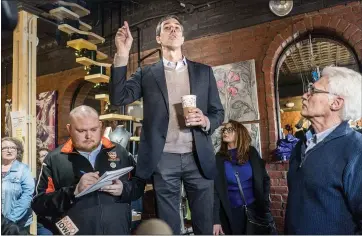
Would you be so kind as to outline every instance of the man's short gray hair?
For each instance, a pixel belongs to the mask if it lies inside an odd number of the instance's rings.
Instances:
[[[327,76],[329,83],[329,92],[340,96],[344,98],[344,106],[341,118],[345,121],[350,120],[356,120],[362,118],[362,78],[361,74],[353,70],[343,67],[339,67],[329,66],[324,68],[322,72],[322,76]]]
[[[174,19],[178,21],[181,27],[182,31],[183,34],[184,30],[183,24],[179,18],[175,15],[167,15],[169,16],[162,17],[158,23],[156,29],[156,36],[160,36],[162,24],[163,22],[170,19]]]

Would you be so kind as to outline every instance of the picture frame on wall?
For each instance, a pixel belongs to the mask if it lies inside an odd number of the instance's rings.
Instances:
[[[47,91],[49,92],[44,92],[37,95],[36,106],[37,133],[36,135],[37,139],[37,148],[46,148],[52,150],[56,148],[57,144],[57,91]]]
[[[261,145],[260,128],[259,123],[255,122],[256,123],[243,124],[249,132],[250,135],[252,140],[251,142],[251,146],[253,146],[259,151],[260,157],[262,154],[261,149]],[[221,145],[222,139],[222,137],[221,130],[223,126],[221,126],[217,129],[216,129],[212,136],[212,143],[214,148],[214,152],[217,153],[219,150]]]
[[[258,99],[255,66],[255,59],[212,67],[214,73],[219,94],[221,102],[225,111],[224,124],[230,120],[234,120],[242,123],[248,130],[252,139],[251,145],[257,149],[261,155],[260,127],[259,122],[260,116],[258,104]],[[221,143],[221,130],[222,126],[213,132],[212,139],[215,153],[219,151]]]
[[[224,65],[216,66],[212,68],[214,73],[220,98],[220,99],[225,111],[225,117],[224,122],[226,122],[230,119],[240,122],[249,121],[254,121],[260,119],[258,104],[257,85],[256,81],[255,60],[249,60],[247,61],[240,62]]]

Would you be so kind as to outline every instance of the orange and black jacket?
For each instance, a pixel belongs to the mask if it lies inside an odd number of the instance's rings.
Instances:
[[[71,139],[50,153],[45,159],[42,168],[36,190],[36,195],[33,200],[32,207],[37,215],[51,217],[54,224],[65,216],[69,216],[79,230],[78,234],[130,234],[131,218],[131,210],[130,203],[143,195],[144,189],[145,181],[136,177],[132,177],[135,172],[135,167],[129,175],[125,175],[120,178],[123,184],[123,191],[121,196],[117,197],[104,192],[98,191],[93,192],[79,198],[75,198],[74,193],[76,186],[84,172],[92,172],[99,171],[100,176],[106,171],[116,170],[124,167],[135,166],[134,160],[122,146],[113,143],[107,139],[103,138],[101,150],[96,159],[94,169],[89,160],[80,154],[73,146]],[[54,227],[51,231],[55,231]]]

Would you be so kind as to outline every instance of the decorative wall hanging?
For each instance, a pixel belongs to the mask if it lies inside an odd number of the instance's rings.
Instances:
[[[241,122],[248,121],[259,120],[258,98],[255,71],[255,60],[249,60],[247,61],[224,65],[213,67],[213,69],[216,80],[219,93],[222,104],[225,110],[225,117],[224,121],[226,122],[230,119]]]
[[[57,110],[56,106],[57,102],[57,95],[56,91],[50,91],[48,92],[44,92],[37,95],[36,107],[37,131],[37,148],[47,148],[53,150],[56,146],[56,142]]]
[[[11,118],[10,113],[12,110],[12,99],[6,99],[5,104],[5,123],[4,132],[4,136],[7,137],[11,136],[12,132],[11,127]]]
[[[242,123],[245,122],[256,121],[260,119],[258,104],[257,86],[256,82],[255,65],[255,60],[249,60],[247,61],[239,62],[230,64],[213,67],[215,77],[220,98],[225,111],[224,123],[227,123],[231,119]],[[249,131],[252,137],[252,144],[261,154],[260,135],[260,130],[258,122],[245,124],[244,125]],[[215,152],[219,150],[221,142],[221,126],[212,134],[212,139]]]
[[[258,150],[260,155],[262,155],[261,150],[261,149],[260,128],[259,123],[253,123],[249,124],[243,124],[249,132],[250,135],[252,140],[251,142],[251,146],[253,146]],[[214,134],[212,135],[212,139],[214,150],[214,151],[216,154],[219,150],[221,145],[222,138],[221,140],[221,128],[224,126],[220,126],[219,128],[215,130]]]
[[[252,146],[253,146],[259,151],[260,155],[262,154],[261,149],[260,129],[259,123],[253,123],[249,124],[243,124],[247,129],[248,130],[252,140],[251,145]]]

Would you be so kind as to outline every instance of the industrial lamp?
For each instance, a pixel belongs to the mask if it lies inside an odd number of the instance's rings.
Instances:
[[[269,7],[270,9],[275,15],[280,16],[284,16],[288,15],[291,11],[293,7],[293,0],[270,0],[269,3]]]

